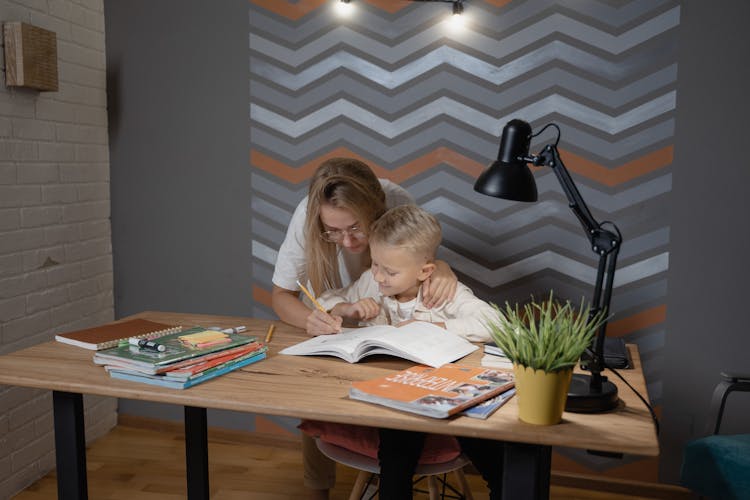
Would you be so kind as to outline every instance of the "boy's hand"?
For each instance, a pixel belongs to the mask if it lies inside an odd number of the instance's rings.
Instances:
[[[330,315],[317,309],[313,309],[306,319],[306,330],[309,336],[315,336],[329,334],[340,333],[341,331],[343,319],[340,316]]]
[[[336,305],[332,310],[332,312],[343,317],[358,320],[367,320],[376,317],[380,311],[380,305],[372,298],[365,298],[353,303],[349,303],[343,302]]]
[[[444,303],[452,301],[457,288],[458,281],[456,276],[448,265],[444,261],[435,260],[435,270],[430,277],[423,282],[422,287],[422,302],[428,308],[441,307]]]

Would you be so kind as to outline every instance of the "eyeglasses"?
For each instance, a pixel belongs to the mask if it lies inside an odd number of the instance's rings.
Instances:
[[[351,238],[349,239],[355,239],[359,240],[365,237],[365,234],[361,228],[357,226],[352,226],[348,229],[334,230],[330,230],[321,232],[321,238],[327,242],[336,243],[342,242],[346,234]]]

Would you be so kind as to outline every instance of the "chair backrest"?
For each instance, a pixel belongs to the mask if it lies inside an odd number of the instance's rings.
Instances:
[[[730,393],[735,391],[746,392],[750,392],[750,375],[746,374],[742,374],[722,372],[721,376],[723,380],[717,385],[714,391],[709,409],[709,413],[706,426],[706,435],[718,434],[720,429],[722,419],[727,398]]]

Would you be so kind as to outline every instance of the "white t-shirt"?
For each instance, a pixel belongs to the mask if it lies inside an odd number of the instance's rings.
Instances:
[[[284,241],[279,249],[272,279],[273,284],[281,288],[289,290],[300,290],[295,281],[300,280],[304,285],[308,280],[306,272],[304,229],[307,209],[307,195],[297,206],[290,221]],[[347,285],[358,278],[367,267],[365,263],[367,254],[350,254],[339,247],[338,252],[339,270],[343,286]],[[386,179],[379,179],[385,193],[386,201],[386,209],[401,205],[415,203],[407,191],[398,185]],[[316,290],[312,293],[321,293],[325,290]]]
[[[359,323],[363,326],[390,324],[395,325],[407,319],[431,322],[444,322],[448,331],[472,342],[487,342],[492,338],[486,320],[497,318],[498,313],[490,304],[476,297],[468,287],[459,282],[453,300],[431,309],[422,304],[421,287],[415,300],[413,309],[406,318],[402,308],[408,304],[398,302],[395,298],[381,294],[378,285],[373,276],[372,271],[368,270],[362,273],[360,277],[351,284],[340,289],[326,291],[317,297],[319,303],[327,310],[342,302],[354,303],[359,300],[370,297],[381,305],[380,311],[374,318]]]

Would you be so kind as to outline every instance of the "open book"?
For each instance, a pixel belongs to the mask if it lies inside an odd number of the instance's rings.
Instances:
[[[294,355],[325,355],[336,356],[354,364],[367,356],[377,354],[391,355],[435,367],[458,360],[477,349],[472,343],[436,325],[425,322],[413,322],[401,327],[382,325],[350,329],[344,329],[344,333],[318,336],[279,351],[281,354]]]

